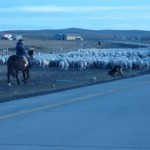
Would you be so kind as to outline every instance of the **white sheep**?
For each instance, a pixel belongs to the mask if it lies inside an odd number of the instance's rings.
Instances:
[[[48,68],[49,66],[49,61],[45,59],[42,59],[41,62],[43,68]]]
[[[60,60],[59,63],[59,68],[63,70],[68,70],[69,64],[67,61],[68,60]]]
[[[87,66],[87,62],[83,60],[79,60],[77,63],[79,71],[80,70],[81,72],[81,70],[85,70]]]

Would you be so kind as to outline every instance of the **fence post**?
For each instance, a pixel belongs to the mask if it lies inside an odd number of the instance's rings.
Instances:
[[[8,55],[8,47],[7,49],[3,49],[2,52],[2,56],[7,55]]]

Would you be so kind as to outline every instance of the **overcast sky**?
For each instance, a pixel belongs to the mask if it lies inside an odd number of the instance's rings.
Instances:
[[[75,28],[79,28],[99,30],[107,29],[128,30],[132,29],[137,30],[146,30],[150,31],[150,0],[0,0],[0,31],[7,30],[24,30],[29,29],[33,30],[42,29],[59,29],[70,28],[74,27]]]

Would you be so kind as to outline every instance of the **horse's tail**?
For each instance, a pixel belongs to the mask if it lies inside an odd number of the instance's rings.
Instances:
[[[7,64],[8,74],[12,75],[12,76],[14,79],[16,75],[13,63],[13,58],[14,57],[10,56],[7,62]]]

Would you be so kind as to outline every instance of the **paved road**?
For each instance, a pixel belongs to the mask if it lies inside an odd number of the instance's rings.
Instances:
[[[0,150],[116,150],[126,150],[150,149],[150,79],[150,75],[146,75],[137,77],[92,86],[70,90],[63,92],[48,95],[29,98],[0,104]]]
[[[117,41],[113,40],[115,41],[111,40],[100,40],[103,41],[110,43],[114,43],[123,44],[134,45],[141,46],[150,47],[150,44],[141,42],[142,41],[137,42],[139,41],[135,42],[127,41],[119,41],[115,40]]]

